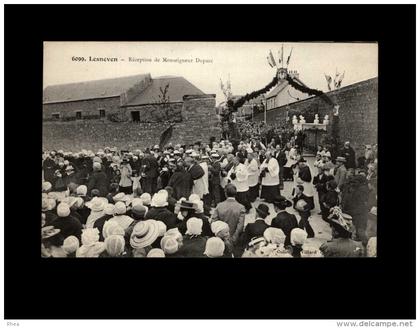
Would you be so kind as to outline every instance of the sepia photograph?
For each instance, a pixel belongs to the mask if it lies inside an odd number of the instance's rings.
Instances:
[[[43,46],[42,164],[41,254],[42,258],[246,258],[348,258],[377,256],[377,209],[378,143],[378,44],[372,42],[101,42],[45,41]]]

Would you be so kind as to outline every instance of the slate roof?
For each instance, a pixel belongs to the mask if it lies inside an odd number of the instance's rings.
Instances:
[[[44,89],[44,103],[68,102],[72,101],[103,98],[118,96],[129,88],[148,77],[150,80],[150,74],[140,74],[131,76],[107,79],[89,81],[49,86]]]
[[[266,97],[266,99],[273,97],[277,95],[288,86],[289,83],[285,80],[284,80],[273,89]],[[306,86],[300,79],[296,78],[295,78],[299,83],[305,86]]]
[[[169,102],[183,102],[183,95],[202,95],[205,93],[199,89],[192,84],[184,78],[179,76],[163,76],[161,77],[157,77],[152,79],[152,83],[142,92],[127,103],[125,106],[133,106],[149,104],[153,103],[157,103],[161,94],[160,88],[164,89],[167,84],[169,84],[168,91]]]

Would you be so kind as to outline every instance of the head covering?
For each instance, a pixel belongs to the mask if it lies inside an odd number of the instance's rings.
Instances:
[[[79,185],[76,190],[76,194],[79,196],[86,196],[87,192],[87,186],[85,185]]]
[[[212,258],[219,257],[223,256],[225,245],[222,239],[218,237],[212,237],[207,240],[205,249],[204,254]]]
[[[141,201],[142,199],[143,205],[150,205],[151,199],[151,195],[148,193],[143,193],[140,197]]]
[[[160,244],[161,248],[164,252],[166,254],[173,254],[177,252],[179,248],[179,244],[175,236],[167,235],[166,235],[161,239]]]
[[[129,197],[123,193],[121,192],[117,194],[113,197],[113,199],[115,203],[120,202],[124,202],[128,201]]]
[[[56,203],[55,199],[51,198],[48,198],[48,210],[53,210],[55,208],[56,204]]]
[[[154,194],[151,202],[151,206],[154,207],[164,207],[168,205],[167,198],[167,194],[161,193],[157,192],[159,193]]]
[[[297,201],[296,205],[296,209],[300,211],[304,211],[306,206],[308,205],[306,201],[303,199],[301,199]]]
[[[42,212],[44,212],[49,210],[49,202],[47,198],[43,198],[42,201]]]
[[[70,215],[70,209],[67,203],[61,202],[57,207],[57,215],[60,217],[66,217]]]
[[[223,221],[220,220],[212,222],[211,227],[212,232],[216,235],[220,232],[224,230],[228,230],[229,232],[229,227],[227,223]]]
[[[47,239],[60,233],[60,229],[55,229],[54,226],[46,226],[41,229],[41,233],[42,239]]]
[[[147,255],[147,257],[158,257],[162,258],[160,257],[165,257],[165,254],[163,250],[159,248],[154,248],[152,249],[151,249]]]
[[[135,204],[131,209],[131,213],[137,217],[138,218],[144,218],[148,211],[147,207],[146,207],[141,204]]]
[[[104,242],[107,253],[111,256],[117,256],[123,253],[124,251],[125,244],[125,240],[123,236],[119,235],[111,235],[106,238]]]
[[[168,199],[169,195],[167,190],[166,189],[162,189],[158,191],[158,193],[165,196],[166,200]]]
[[[105,203],[102,198],[98,197],[94,197],[91,201],[90,204],[90,208],[92,212],[98,212],[103,211],[104,207],[105,207]]]
[[[93,162],[93,169],[96,170],[101,170],[101,163],[97,162]]]
[[[183,210],[183,209],[190,210],[195,210],[196,208],[196,204],[193,203],[193,202],[181,200],[180,209]]]
[[[143,203],[142,199],[135,197],[137,198],[133,198],[131,201],[131,206],[134,207],[137,205],[143,205]]]
[[[189,199],[189,201],[194,203],[197,202],[201,200],[199,195],[195,194],[191,194],[189,197],[188,201]]]
[[[273,202],[274,205],[281,209],[284,209],[288,207],[292,206],[292,203],[283,196],[278,196],[280,197],[276,197]]]
[[[339,156],[336,158],[336,162],[340,162],[345,163],[346,161],[347,160],[343,157]]]
[[[329,221],[333,227],[340,229],[344,229],[346,231],[351,233],[353,229],[352,222],[352,218],[350,215],[342,213],[340,206],[336,206],[331,209],[330,210],[330,214],[331,213],[329,217],[331,217],[330,221]]]
[[[272,227],[268,227],[264,232],[264,238],[270,243],[279,245],[283,245],[285,241],[286,237],[284,233],[281,229]]]
[[[192,235],[200,235],[202,232],[203,220],[198,218],[192,217],[187,222],[187,230],[185,234]]]
[[[126,212],[126,205],[122,202],[120,201],[115,204],[115,214],[120,215],[125,214]]]
[[[145,221],[141,221],[136,224],[133,229],[130,239],[130,245],[134,248],[142,248],[146,247],[150,245],[158,238],[159,234],[159,226],[156,220],[147,220]]]
[[[268,216],[270,214],[269,209],[269,207],[265,204],[260,204],[256,209],[257,214],[264,218]]]
[[[62,202],[67,203],[70,208],[77,203],[78,203],[78,201],[76,197],[67,197],[63,199]]]
[[[46,181],[45,180],[42,184],[42,190],[43,192],[47,192],[51,190],[52,186],[50,182]]]
[[[99,257],[100,254],[105,250],[105,246],[104,242],[99,242],[99,241],[93,243],[89,245],[82,245],[76,252],[76,257]]]
[[[115,213],[115,205],[113,204],[108,204],[106,205],[105,205],[104,209],[104,213],[107,215],[114,215]]]
[[[299,228],[294,228],[291,232],[291,244],[294,246],[299,245],[303,245],[305,242],[307,238],[307,232]]]
[[[183,236],[182,235],[178,229],[179,228],[174,228],[167,230],[164,236],[170,236],[174,238],[178,241],[182,241],[183,240]]]
[[[165,235],[167,228],[166,224],[164,222],[157,220],[157,222],[159,229],[159,237],[163,237]]]
[[[76,252],[79,247],[79,241],[77,237],[73,236],[68,236],[64,241],[62,247],[64,251],[68,254]]]
[[[105,239],[112,235],[118,235],[123,236],[125,235],[125,231],[124,230],[118,223],[119,222],[111,221],[106,221],[104,225],[102,230],[102,234],[104,238]]]
[[[82,230],[81,240],[83,245],[90,245],[98,241],[99,241],[99,230],[96,228],[87,228]]]

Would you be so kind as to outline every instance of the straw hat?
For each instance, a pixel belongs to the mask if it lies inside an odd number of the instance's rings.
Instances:
[[[147,257],[165,257],[165,254],[162,249],[156,248],[153,249],[148,252]]]
[[[157,221],[153,220],[147,220],[145,221],[141,221],[136,224],[133,229],[130,239],[130,245],[134,248],[142,248],[146,247],[150,245],[158,238],[159,234],[159,225]]]

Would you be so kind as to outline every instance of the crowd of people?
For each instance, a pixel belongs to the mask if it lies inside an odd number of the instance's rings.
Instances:
[[[58,150],[43,152],[41,252],[43,257],[304,257],[347,257],[376,256],[376,200],[377,154],[376,146],[367,145],[365,153],[357,157],[349,142],[345,143],[338,157],[332,158],[327,147],[319,146],[312,171],[295,138],[288,139],[286,131],[283,136],[279,134],[266,142],[245,134],[243,140],[236,144],[225,140],[208,144],[200,142],[190,145],[170,144],[162,149],[158,145],[142,150],[120,150],[112,146],[96,151],[85,150],[75,153]],[[317,207],[322,218],[331,228],[332,238],[318,247],[308,246],[308,240],[317,237],[309,220]],[[284,185],[287,180],[293,184],[291,195],[284,195]],[[253,217],[246,223],[245,215]],[[275,214],[270,223],[266,219]],[[317,192],[318,205],[314,203]],[[270,214],[270,207],[276,212]]]

